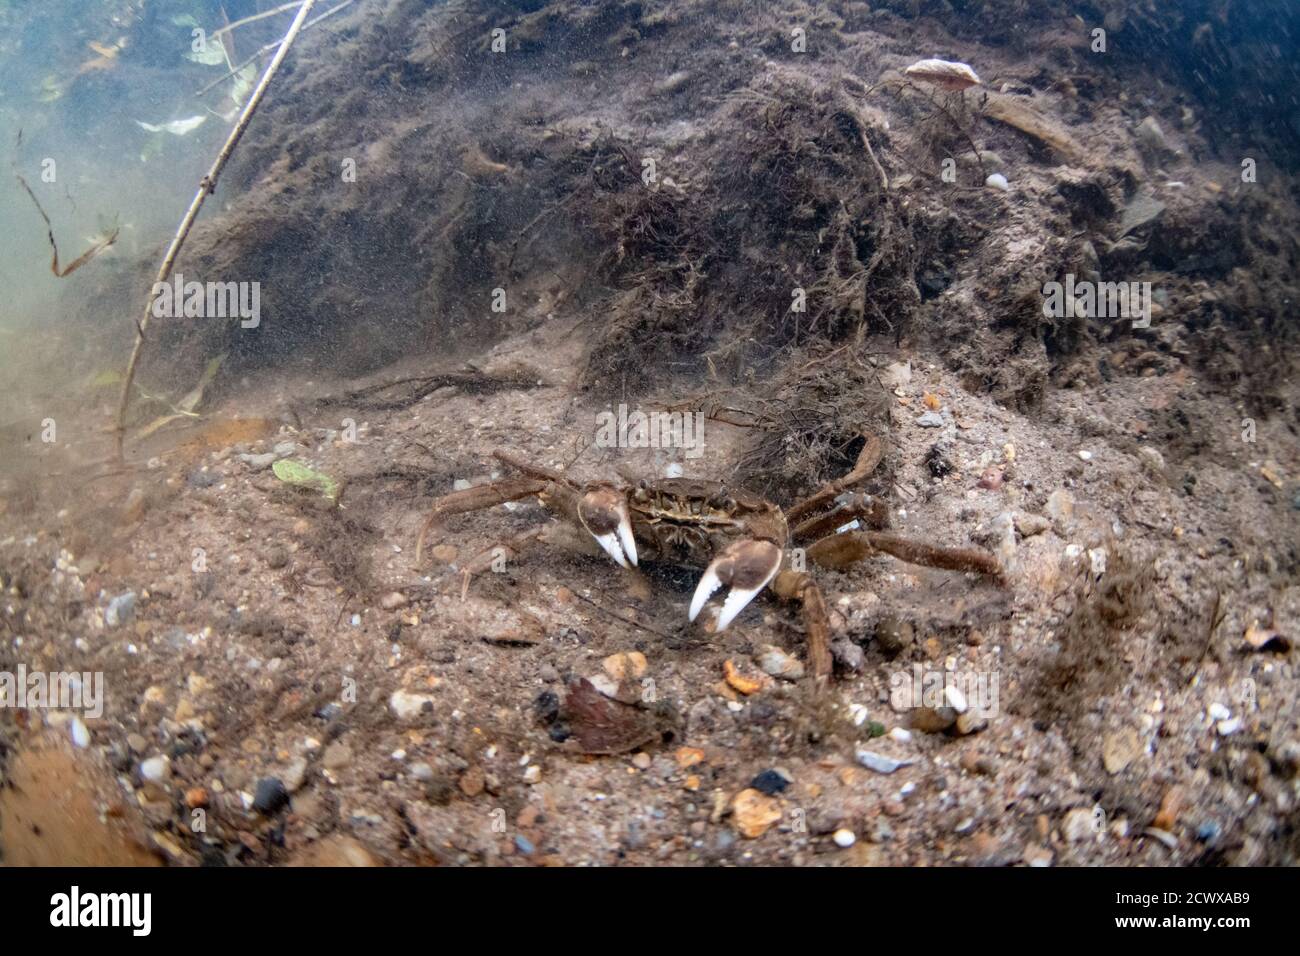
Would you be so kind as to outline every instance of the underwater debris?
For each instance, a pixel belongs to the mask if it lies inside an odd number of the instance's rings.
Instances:
[[[121,229],[115,227],[105,236],[92,244],[85,252],[65,268],[60,269],[58,248],[53,232],[52,223],[35,194],[21,174],[15,173],[17,180],[32,200],[47,227],[47,235],[52,251],[51,271],[57,278],[64,278],[114,244]]]
[[[184,136],[195,129],[206,121],[207,117],[202,115],[197,115],[182,119],[175,120],[159,124],[152,124],[137,120],[137,125],[149,132],[167,132],[177,136]]]
[[[276,477],[287,484],[319,491],[326,498],[337,501],[340,489],[337,481],[331,477],[292,460],[283,459],[273,464],[272,470]]]
[[[1079,158],[1082,152],[1071,136],[1053,122],[1011,97],[990,94],[983,106],[984,115],[1015,129],[1073,161]]]
[[[981,80],[969,64],[939,59],[926,59],[913,64],[905,69],[904,73],[908,76],[954,92],[961,91],[977,85],[981,85]]]

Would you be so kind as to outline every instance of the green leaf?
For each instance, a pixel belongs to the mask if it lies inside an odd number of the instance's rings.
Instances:
[[[331,477],[290,459],[283,459],[273,463],[272,470],[276,477],[285,482],[297,486],[319,490],[327,498],[337,501],[339,490],[337,481]]]

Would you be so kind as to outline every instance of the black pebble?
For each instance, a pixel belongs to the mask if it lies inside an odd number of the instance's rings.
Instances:
[[[761,772],[751,781],[750,786],[768,796],[774,796],[784,791],[789,786],[790,780],[775,770],[769,769]]]
[[[254,810],[264,815],[270,815],[278,811],[289,803],[289,795],[284,785],[278,778],[269,777],[259,780],[256,788],[253,806]]]

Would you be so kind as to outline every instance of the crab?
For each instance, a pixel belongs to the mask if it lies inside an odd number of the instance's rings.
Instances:
[[[869,476],[883,456],[880,438],[868,438],[851,472],[787,509],[723,482],[683,478],[578,482],[563,474],[497,449],[492,457],[519,474],[448,494],[435,501],[417,542],[416,561],[419,565],[427,533],[444,518],[535,496],[547,510],[582,530],[619,566],[630,570],[646,559],[703,570],[689,606],[688,620],[694,623],[715,593],[726,587],[714,630],[725,630],[764,588],[801,608],[811,674],[820,682],[831,675],[830,622],[822,592],[805,566],[841,569],[880,552],[922,566],[987,575],[1000,580],[1003,571],[995,555],[976,547],[941,547],[889,533],[887,511],[879,500],[851,491]],[[513,557],[541,536],[538,527],[513,538],[503,550]],[[491,559],[487,554],[463,568],[466,588],[472,574],[486,569]],[[845,530],[856,521],[866,530]]]

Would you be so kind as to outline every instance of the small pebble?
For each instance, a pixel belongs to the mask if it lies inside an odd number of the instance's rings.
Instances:
[[[170,762],[166,756],[156,756],[143,761],[140,765],[140,774],[144,780],[155,783],[160,783],[166,780],[170,775]]]
[[[986,186],[1006,192],[1010,189],[1009,183],[1005,176],[999,173],[993,173],[986,178]]]
[[[856,843],[856,835],[850,830],[844,828],[835,831],[832,838],[838,847],[846,849],[852,846]]]
[[[749,786],[768,796],[774,796],[784,791],[792,781],[787,776],[778,770],[770,769],[763,771],[753,778]]]
[[[90,734],[83,721],[79,718],[74,718],[71,723],[70,728],[70,733],[72,741],[76,747],[83,749],[89,746],[91,739]]]
[[[856,758],[859,764],[873,771],[884,774],[891,774],[902,767],[909,765],[913,761],[898,760],[863,749],[859,749],[856,753]]]

